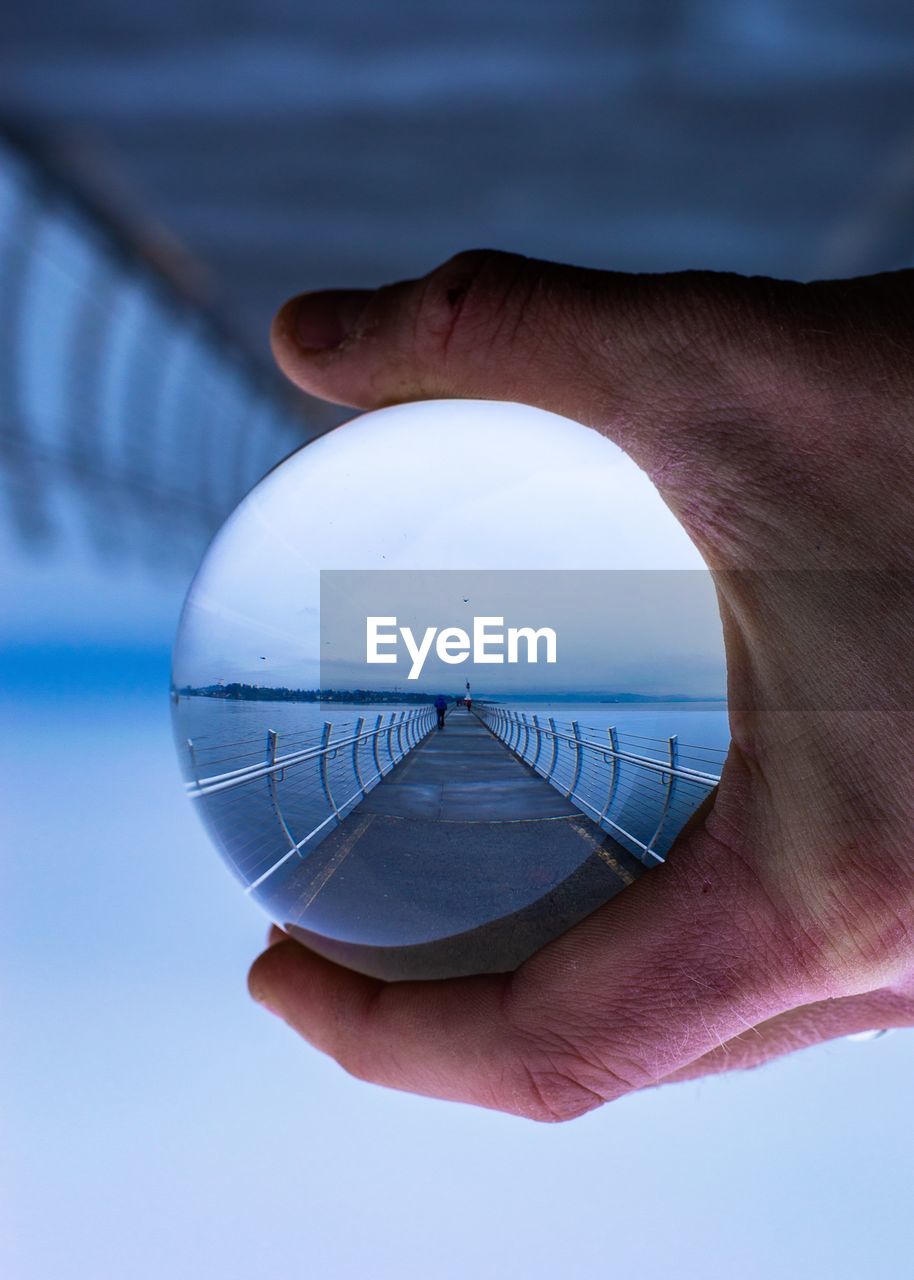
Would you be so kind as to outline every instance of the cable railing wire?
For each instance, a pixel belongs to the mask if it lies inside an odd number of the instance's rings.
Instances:
[[[363,717],[349,722],[325,722],[319,731],[284,734],[269,729],[259,752],[244,752],[235,758],[256,757],[229,769],[219,766],[233,763],[230,742],[208,747],[193,738],[186,739],[187,795],[203,805],[204,815],[217,831],[230,861],[249,893],[256,890],[290,860],[307,856],[405,756],[425,738],[435,722],[434,707],[378,714],[371,724]],[[228,751],[228,758],[209,755],[215,750]]]
[[[434,708],[425,707],[343,722],[324,722],[321,727],[216,742],[208,733],[186,739],[188,794],[202,806],[205,819],[216,829],[229,861],[249,892],[256,891],[289,861],[308,856],[427,735],[435,722]],[[495,703],[480,703],[474,709],[482,722],[512,753],[647,866],[662,862],[684,824],[717,784],[725,752],[704,746],[700,769],[684,760],[675,735],[662,741],[663,751],[645,752],[644,736],[512,711]]]
[[[682,753],[676,735],[661,739],[580,725],[579,721],[559,722],[554,718],[514,711],[495,703],[480,703],[475,709],[483,723],[516,755],[647,866],[663,862],[679,831],[718,783],[725,752],[704,745],[697,748],[709,758],[698,757],[699,769],[684,761],[695,758]]]

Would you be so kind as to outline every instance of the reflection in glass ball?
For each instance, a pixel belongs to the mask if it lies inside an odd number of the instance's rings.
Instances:
[[[663,860],[684,823],[714,786],[727,742],[723,650],[713,585],[697,552],[645,476],[606,438],[578,424],[527,406],[479,401],[439,401],[403,405],[362,416],[299,450],[259,483],[217,534],[189,591],[174,655],[172,706],[177,746],[189,793],[225,860],[248,892],[282,928],[326,956],[386,979],[508,970]]]

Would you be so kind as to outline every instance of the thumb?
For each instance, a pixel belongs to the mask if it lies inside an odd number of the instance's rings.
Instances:
[[[752,449],[734,450],[734,424],[746,436],[758,431],[765,416],[751,401],[769,381],[759,376],[758,364],[773,347],[758,332],[778,293],[799,286],[706,272],[646,276],[582,269],[494,251],[464,251],[423,277],[371,290],[336,290],[304,294],[285,303],[273,323],[272,344],[277,363],[296,385],[316,396],[365,409],[411,400],[456,397],[515,400],[548,409],[602,430],[631,454],[677,509],[676,491],[694,498],[696,481],[713,473],[720,487],[723,471],[753,466]]]
[[[375,291],[349,290],[312,292],[290,300],[277,315],[272,336],[275,356],[284,372],[299,386],[327,399],[367,409],[408,400],[449,397],[516,399],[590,422],[602,416],[593,393],[613,372],[606,369],[608,333],[601,331],[610,280],[622,278],[493,251],[462,252],[421,278],[388,285]]]

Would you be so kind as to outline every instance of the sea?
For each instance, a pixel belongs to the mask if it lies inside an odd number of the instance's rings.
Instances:
[[[326,721],[338,726],[355,723],[360,717],[373,721],[377,716],[414,709],[415,704],[312,703],[227,700],[199,696],[178,698],[172,706],[176,735],[182,748],[188,738],[205,748],[254,744],[272,730],[282,737],[298,738],[318,733]],[[636,704],[594,701],[525,701],[513,699],[500,704],[513,712],[553,719],[566,724],[576,719],[580,726],[604,734],[611,726],[628,739],[661,744],[675,734],[684,753],[690,748],[708,748],[709,758],[725,754],[730,737],[726,702],[717,701],[701,702],[663,702]]]

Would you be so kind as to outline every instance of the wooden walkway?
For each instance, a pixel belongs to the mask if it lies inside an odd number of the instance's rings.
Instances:
[[[491,969],[511,969],[546,940],[608,900],[642,872],[644,867],[547,782],[519,760],[475,715],[461,708],[449,713],[444,730],[435,730],[353,809],[343,822],[303,861],[294,860],[271,894],[275,905],[281,903],[286,929],[316,949],[384,977],[442,976],[475,970],[484,954]]]

